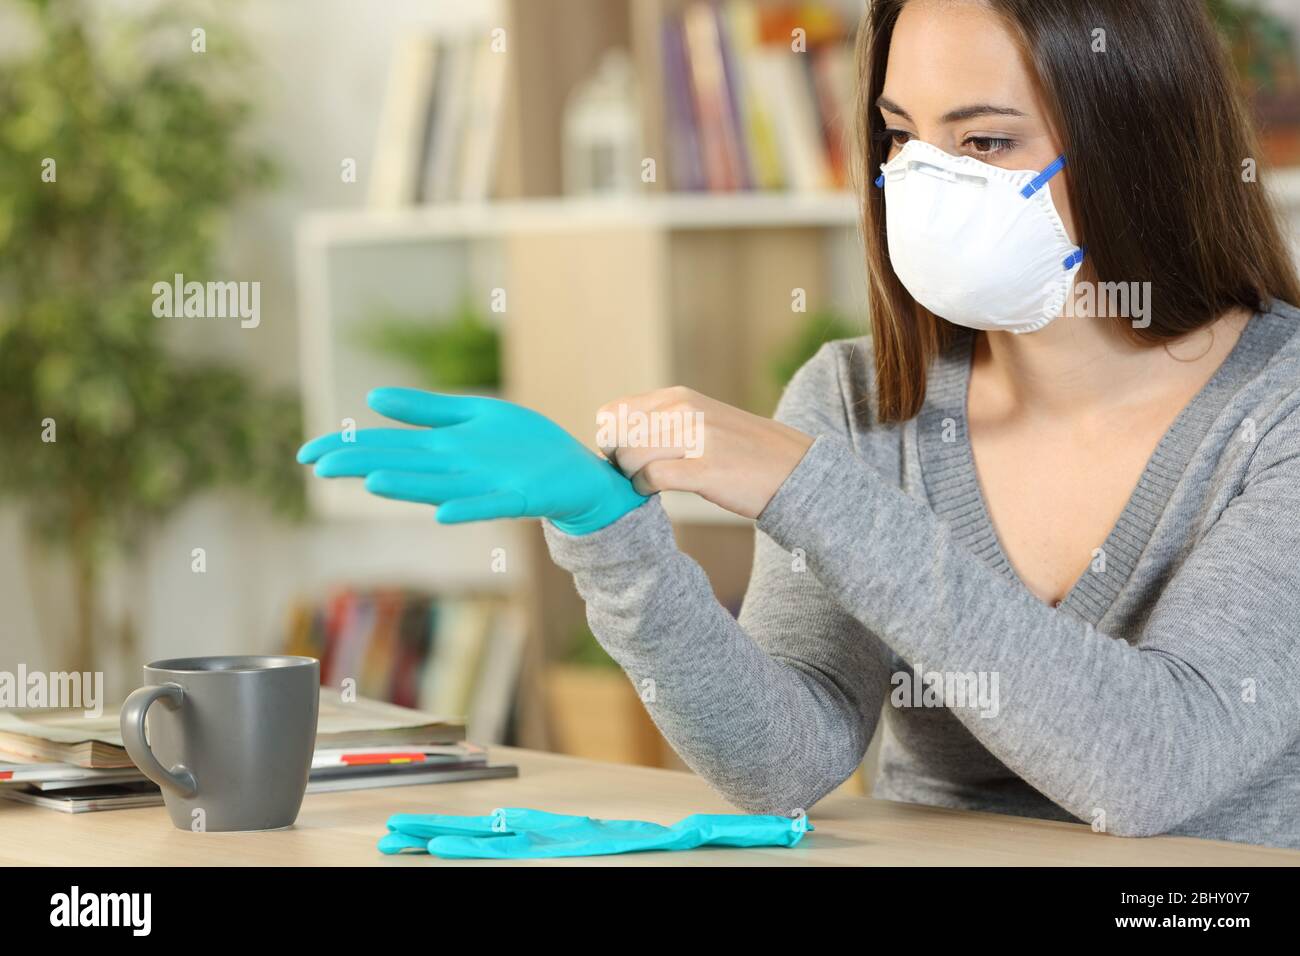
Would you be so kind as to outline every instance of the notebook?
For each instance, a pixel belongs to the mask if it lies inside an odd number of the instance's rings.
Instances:
[[[30,709],[22,710],[0,710],[0,751],[34,760],[101,769],[133,767],[122,744],[117,710],[107,711],[99,718],[87,718],[82,710]],[[444,718],[383,702],[361,698],[345,703],[336,689],[322,687],[316,747],[341,749],[399,744],[451,744],[465,739],[465,721],[460,718]]]

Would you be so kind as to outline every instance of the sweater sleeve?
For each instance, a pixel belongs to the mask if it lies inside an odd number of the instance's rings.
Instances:
[[[555,562],[573,574],[595,637],[628,674],[656,725],[683,760],[736,806],[750,812],[787,814],[809,808],[857,769],[874,731],[888,684],[888,651],[867,629],[828,594],[800,557],[786,553],[765,534],[757,533],[751,580],[738,622],[717,600],[702,568],[677,548],[669,521],[657,496],[611,525],[587,536],[569,536],[544,521],[545,536]],[[826,411],[840,407],[832,356],[828,350],[803,369],[788,388],[777,417],[812,434],[846,428]]]
[[[838,435],[821,435],[760,516],[759,527],[783,548],[804,548],[813,572],[853,616],[909,662],[922,662],[927,671],[998,674],[1001,706],[992,718],[969,706],[951,710],[985,747],[1016,773],[1067,811],[1088,821],[1103,813],[1106,830],[1119,835],[1149,835],[1170,831],[1239,787],[1300,736],[1300,429],[1285,420],[1258,444],[1247,480],[1166,585],[1141,634],[1129,642],[1040,602],[964,549],[928,507],[885,482]]]

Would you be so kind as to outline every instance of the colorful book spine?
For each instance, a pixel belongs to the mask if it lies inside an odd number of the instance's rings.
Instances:
[[[722,69],[724,100],[726,106],[727,134],[733,165],[733,172],[738,188],[747,190],[755,187],[755,178],[746,142],[746,131],[744,121],[744,94],[742,90],[739,66],[736,62],[728,29],[721,8],[715,5],[709,5]]]
[[[661,36],[665,85],[665,107],[666,129],[671,160],[670,173],[674,187],[680,190],[700,191],[709,188],[698,132],[698,120],[692,96],[685,42],[680,21],[675,18],[666,18],[662,24]]]
[[[676,14],[665,18],[661,35],[664,76],[665,129],[671,161],[671,182],[674,189],[716,191],[789,188],[798,191],[841,189],[848,184],[853,78],[851,43],[840,11],[826,3],[756,4],[751,0],[725,0],[725,4],[694,0]]]
[[[304,603],[291,610],[285,652],[316,657],[322,661],[322,686],[344,688],[350,680],[359,696],[426,711],[476,715],[477,724],[485,730],[484,744],[502,742],[509,723],[523,646],[523,627],[515,611],[501,597],[470,595],[440,597],[397,589],[360,590],[341,587],[316,608]]]

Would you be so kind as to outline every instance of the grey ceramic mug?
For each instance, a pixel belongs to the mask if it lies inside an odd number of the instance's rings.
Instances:
[[[225,656],[161,660],[144,666],[145,685],[131,693],[121,709],[120,724],[125,749],[140,770],[161,787],[166,807],[175,826],[182,829],[216,831],[277,829],[293,825],[300,808],[311,769],[319,709],[319,662],[313,658],[289,656]]]

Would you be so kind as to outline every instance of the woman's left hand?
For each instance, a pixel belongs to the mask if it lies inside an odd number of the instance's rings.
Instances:
[[[693,492],[727,510],[747,518],[756,519],[814,442],[813,437],[784,424],[737,409],[680,386],[610,401],[598,411],[598,443],[607,457],[633,482],[634,489],[645,495],[672,490]]]

